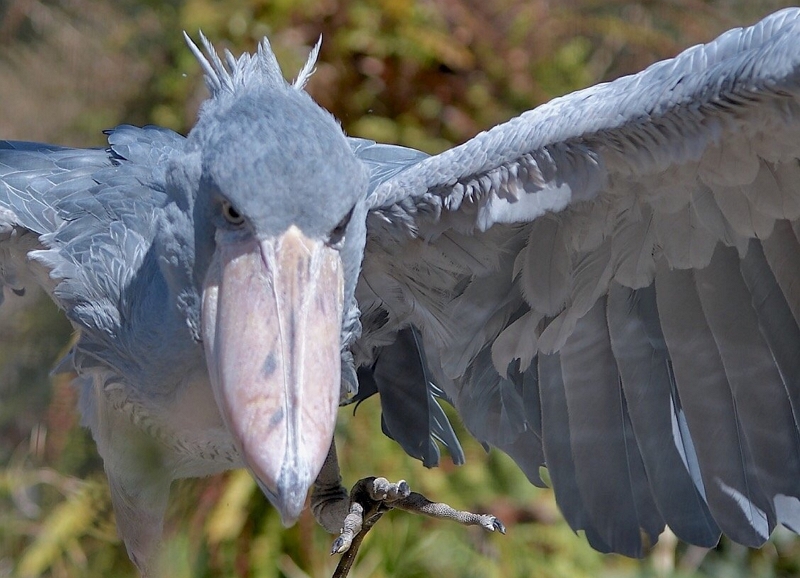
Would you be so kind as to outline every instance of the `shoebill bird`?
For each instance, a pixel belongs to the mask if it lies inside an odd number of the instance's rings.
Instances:
[[[285,81],[266,39],[255,54],[220,59],[206,40],[204,55],[190,41],[211,93],[188,137],[155,126],[110,129],[107,149],[85,150],[18,141],[0,144],[0,282],[17,291],[27,282],[41,284],[81,334],[64,365],[77,372],[81,414],[104,460],[121,537],[142,575],[152,574],[171,480],[248,467],[287,525],[297,519],[310,488],[316,518],[333,533],[345,528],[336,548],[345,551],[362,514],[341,487],[332,439],[338,404],[380,393],[384,430],[410,454],[433,466],[439,460],[438,439],[460,460],[460,449],[438,401],[449,400],[475,438],[510,455],[535,485],[546,465],[563,516],[599,550],[636,556],[668,526],[684,541],[711,547],[722,533],[747,546],[761,546],[777,525],[800,529],[800,12],[789,8],[633,75],[556,99],[436,156],[350,137],[304,91],[317,51],[292,85]],[[410,496],[406,485],[367,478],[361,492],[379,501],[501,530],[495,517],[458,512]]]

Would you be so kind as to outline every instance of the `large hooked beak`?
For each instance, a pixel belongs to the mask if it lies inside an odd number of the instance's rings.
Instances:
[[[307,492],[319,473],[331,443],[340,393],[340,337],[343,302],[343,275],[340,255],[321,241],[308,238],[296,226],[291,226],[283,235],[259,241],[252,238],[218,243],[215,257],[205,283],[202,314],[203,334],[207,363],[217,404],[245,462],[274,506],[278,509],[285,525],[292,525],[302,512]]]

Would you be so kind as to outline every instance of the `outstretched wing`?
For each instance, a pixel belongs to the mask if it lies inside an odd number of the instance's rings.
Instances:
[[[76,149],[33,143],[0,141],[0,290],[4,284],[19,292],[28,281],[42,285],[76,326],[84,330],[87,344],[119,333],[130,313],[127,308],[128,289],[136,280],[155,233],[156,209],[166,204],[164,160],[182,147],[183,138],[175,133],[155,127],[138,128],[125,125],[108,131],[109,147],[105,149]]]
[[[429,159],[399,152],[391,172],[373,191],[368,241],[358,293],[364,330],[355,352],[358,361],[369,364],[402,326],[418,327],[432,376],[454,402],[470,431],[481,441],[505,450],[537,485],[540,465],[546,465],[561,509],[574,529],[583,529],[594,548],[640,556],[643,531],[653,542],[667,523],[683,540],[710,547],[721,530],[739,543],[760,546],[778,523],[800,531],[800,136],[800,10],[788,8],[748,29],[736,29],[637,74],[557,99]]]
[[[156,254],[154,240],[160,229],[170,226],[165,209],[170,200],[165,176],[170,157],[181,152],[185,139],[174,132],[156,127],[120,126],[108,132],[109,148],[93,150],[72,149],[32,143],[0,142],[0,282],[20,291],[25,281],[41,284],[80,332],[80,338],[67,359],[82,377],[78,381],[83,424],[90,427],[105,464],[119,527],[134,562],[161,533],[161,517],[170,485],[163,468],[155,468],[147,449],[152,439],[143,429],[160,427],[141,406],[148,394],[154,397],[175,361],[152,353],[180,340],[169,331],[186,330],[183,322],[169,322],[179,313],[167,296],[166,280],[158,263],[165,253]],[[143,470],[140,462],[144,454],[149,466]]]

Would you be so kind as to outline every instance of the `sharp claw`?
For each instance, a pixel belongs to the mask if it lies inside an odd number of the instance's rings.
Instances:
[[[506,529],[503,523],[499,519],[494,516],[486,514],[486,515],[479,516],[480,521],[480,525],[486,530],[491,532],[498,531],[502,534],[506,534]]]
[[[340,536],[335,539],[332,545],[330,554],[332,555],[341,554],[347,551],[350,547],[351,541],[344,538],[344,536]]]
[[[356,537],[362,530],[365,520],[364,516],[365,512],[362,504],[355,502],[351,504],[349,512],[342,523],[340,531],[340,536],[336,538],[331,547],[331,555],[345,553],[350,549]]]

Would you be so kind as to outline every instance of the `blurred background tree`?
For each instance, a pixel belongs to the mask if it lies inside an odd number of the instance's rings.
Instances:
[[[45,141],[77,146],[104,146],[101,130],[122,123],[156,123],[187,133],[206,94],[198,68],[179,33],[201,30],[221,48],[250,51],[266,34],[289,77],[296,73],[321,33],[324,40],[317,71],[307,90],[340,120],[349,134],[402,144],[435,153],[564,92],[630,73],[732,27],[749,23],[786,4],[771,0],[493,0],[0,0],[0,138]],[[407,479],[415,488],[459,506],[497,513],[510,527],[506,537],[400,514],[389,514],[368,537],[352,576],[533,577],[627,576],[794,576],[800,574],[800,540],[780,530],[762,550],[751,551],[724,541],[712,551],[681,545],[667,532],[643,561],[600,555],[570,531],[557,512],[550,491],[533,488],[505,455],[487,454],[459,428],[469,462],[456,469],[444,456],[442,468],[426,470],[380,433],[378,401],[371,398],[352,417],[352,408],[342,410],[338,435],[344,472],[348,482],[373,473]],[[101,464],[89,435],[80,427],[69,375],[48,376],[51,366],[67,350],[72,330],[50,302],[31,289],[23,299],[9,294],[0,312],[0,576],[94,577],[135,575],[116,534]],[[176,484],[168,516],[164,552],[165,577],[239,576],[251,578],[329,576],[336,563],[327,554],[331,538],[306,515],[288,531],[244,471]]]

